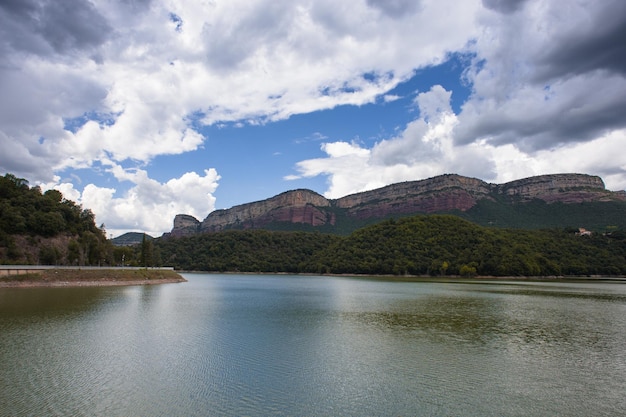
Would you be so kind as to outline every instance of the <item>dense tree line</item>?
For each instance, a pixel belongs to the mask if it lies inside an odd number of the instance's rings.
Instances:
[[[174,266],[179,269],[205,271],[277,272],[288,272],[293,273],[310,272],[310,263],[320,251],[341,240],[340,236],[310,232],[289,232],[258,230],[233,230],[223,232],[197,235],[178,239],[156,239],[154,245],[154,258],[158,259],[165,265]]]
[[[49,190],[43,193],[39,187],[30,187],[28,181],[8,173],[0,177],[0,263],[54,264],[67,265],[95,265],[110,262],[112,246],[107,242],[104,227],[96,227],[94,213],[70,200],[65,199],[58,190]]]
[[[390,220],[360,229],[347,236],[305,232],[235,231],[199,235],[183,238],[156,239],[154,245],[155,257],[163,264],[186,270],[352,274],[437,275],[541,276],[568,275],[626,274],[626,234],[618,230],[609,235],[578,236],[575,229],[527,230],[487,228],[451,215],[429,215]]]
[[[516,201],[514,197],[499,196],[499,198],[478,200],[475,206],[464,212],[451,213],[474,223],[492,227],[507,228],[530,229],[563,228],[573,226],[582,226],[589,230],[601,233],[617,229],[626,229],[626,201],[593,201],[577,203],[571,203],[555,202],[551,203],[538,199],[523,202]]]
[[[548,276],[556,275],[626,274],[626,240],[619,233],[609,236],[598,234],[590,236],[578,236],[574,229],[530,230],[485,228],[453,216],[434,215],[430,216],[416,216],[395,221],[391,220],[358,231],[319,255],[327,266],[327,272],[338,273],[436,275]]]

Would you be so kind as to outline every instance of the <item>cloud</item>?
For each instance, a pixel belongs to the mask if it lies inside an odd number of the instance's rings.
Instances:
[[[486,8],[506,14],[512,13],[522,8],[524,4],[528,0],[483,0],[483,4]]]
[[[97,186],[89,183],[81,192],[68,183],[46,184],[45,188],[55,188],[62,192],[65,197],[78,202],[86,208],[90,208],[96,215],[96,223],[107,225],[107,232],[116,236],[128,231],[144,231],[154,236],[160,236],[163,232],[171,230],[174,217],[178,214],[190,214],[201,220],[215,208],[215,199],[212,195],[217,188],[220,177],[214,169],[205,170],[203,177],[193,172],[188,172],[177,178],[161,183],[149,177],[145,170],[125,170],[117,165],[110,170],[121,181],[130,181],[133,185],[122,195],[118,196],[115,188]]]
[[[105,19],[91,2],[79,0],[50,1],[22,0],[11,0],[0,3],[0,29],[2,37],[2,49],[12,49],[18,51],[26,51],[39,55],[74,53],[80,51],[90,51],[104,43],[112,29]]]
[[[566,16],[567,20],[563,19],[559,22],[561,27],[549,34],[555,37],[551,43],[546,43],[543,50],[537,51],[536,55],[537,73],[534,77],[539,80],[544,80],[565,75],[579,75],[599,70],[622,75],[626,75],[626,15],[626,3],[619,1],[607,1],[595,8],[572,8]]]
[[[626,4],[620,1],[608,1],[595,4],[593,8],[583,3],[574,3],[565,8],[558,2],[527,1],[518,5],[516,14],[486,13],[480,18],[486,30],[471,47],[476,57],[473,65],[465,74],[474,91],[460,114],[455,141],[460,144],[483,140],[496,145],[513,144],[527,151],[545,150],[571,143],[591,140],[626,126],[626,119],[622,116],[626,110],[625,44]]]
[[[367,0],[367,4],[372,7],[378,9],[387,15],[394,18],[409,17],[421,7],[420,1],[412,0]]]
[[[343,104],[368,104],[413,74],[413,69],[445,59],[447,52],[461,48],[474,31],[473,18],[480,4],[467,1],[453,14],[442,15],[442,5],[429,4],[416,8],[413,2],[399,1],[344,4],[323,0],[314,3],[285,1],[173,2],[78,1],[56,2],[29,0],[22,2],[5,2],[0,8],[0,18],[4,22],[2,50],[7,65],[0,67],[4,96],[0,101],[3,132],[31,157],[30,165],[39,164],[40,180],[49,180],[54,170],[88,166],[104,156],[119,162],[129,159],[146,162],[158,155],[190,152],[201,147],[204,141],[198,127],[225,122],[264,123]],[[393,15],[413,13],[413,21],[400,23],[378,17],[377,9]]]
[[[337,198],[354,193],[373,189],[392,183],[430,177],[448,172],[493,179],[495,164],[477,143],[454,147],[452,132],[457,122],[457,117],[452,111],[450,105],[451,92],[436,84],[427,92],[418,94],[415,100],[420,116],[408,124],[398,136],[380,141],[369,150],[356,143],[338,142],[324,143],[321,148],[328,157],[301,161],[295,166],[300,175],[290,176],[285,179],[324,175],[328,177],[329,187],[325,194],[329,198]]]
[[[455,142],[455,131],[462,119],[450,109],[450,92],[437,85],[429,91],[418,94],[415,100],[420,116],[409,123],[397,136],[380,141],[368,149],[356,143],[332,142],[321,144],[326,157],[300,161],[296,166],[297,174],[284,178],[290,180],[321,175],[327,176],[329,186],[324,195],[329,198],[338,198],[354,193],[373,189],[396,182],[417,180],[447,173],[455,173],[496,183],[502,183],[525,177],[543,174],[571,172],[579,172],[602,176],[608,189],[617,190],[626,189],[626,154],[621,150],[626,140],[626,129],[616,130],[586,142],[568,142],[554,148],[537,150],[527,149],[517,143],[495,143],[484,140],[459,144]]]

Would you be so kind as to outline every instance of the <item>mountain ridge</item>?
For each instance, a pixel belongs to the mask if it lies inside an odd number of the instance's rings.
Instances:
[[[376,189],[352,194],[336,199],[328,199],[313,191],[306,189],[297,189],[283,192],[271,198],[213,211],[202,221],[183,213],[175,217],[172,231],[163,236],[181,237],[202,233],[218,232],[229,229],[270,229],[278,225],[306,226],[314,230],[319,229],[330,230],[337,229],[349,222],[361,223],[384,219],[388,217],[416,214],[447,213],[453,212],[464,213],[476,207],[479,202],[489,201],[512,205],[517,205],[533,201],[551,203],[574,204],[600,202],[626,202],[626,191],[607,191],[601,177],[585,174],[567,173],[535,176],[500,184],[492,184],[476,178],[466,177],[456,174],[445,174],[422,180],[395,183]]]

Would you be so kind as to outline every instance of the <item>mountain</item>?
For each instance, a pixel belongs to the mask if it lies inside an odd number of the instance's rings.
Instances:
[[[310,190],[302,189],[288,191],[268,199],[240,205],[227,209],[212,211],[202,222],[189,215],[176,215],[171,233],[164,235],[176,237],[234,229],[311,230],[336,233],[349,233],[357,228],[389,218],[418,214],[449,213],[455,214],[480,224],[502,227],[536,228],[555,227],[585,227],[591,229],[626,228],[626,191],[615,192],[607,190],[601,177],[582,174],[561,174],[537,176],[501,184],[491,184],[478,179],[452,174],[447,174],[423,180],[399,183],[373,190],[350,195],[337,199],[328,199]]]
[[[128,232],[121,235],[110,240],[114,246],[129,246],[138,245],[142,243],[144,238],[148,240],[154,239],[153,237],[147,234],[139,232]]]

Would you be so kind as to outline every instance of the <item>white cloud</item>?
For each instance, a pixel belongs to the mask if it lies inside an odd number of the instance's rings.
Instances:
[[[161,184],[149,178],[143,167],[156,156],[181,154],[202,148],[205,138],[198,132],[198,125],[229,122],[258,124],[339,105],[370,103],[413,74],[414,69],[445,60],[446,53],[460,49],[475,32],[474,17],[481,5],[478,0],[459,3],[452,9],[438,1],[367,2],[234,0],[226,2],[187,1],[135,1],[95,0],[90,4],[33,1],[0,5],[0,52],[4,59],[0,69],[0,149],[0,167],[28,178],[33,182],[52,183],[59,172],[96,165],[110,166],[119,180],[131,180],[135,185],[122,196],[118,196],[114,186],[101,187],[87,183],[78,199],[96,213],[98,221],[121,229],[140,228],[158,232],[168,228],[175,212],[197,213],[213,206],[205,198],[219,178],[212,169],[203,177],[184,176]],[[193,192],[182,192],[182,187],[200,187],[203,201],[189,201]],[[132,161],[143,169],[121,172],[117,165]],[[78,191],[68,183],[57,186],[74,196]],[[344,159],[360,157],[344,155]]]
[[[322,150],[329,156],[299,162],[296,167],[301,177],[310,177],[320,175],[328,175],[329,187],[325,195],[330,198],[337,198],[353,193],[373,189],[392,183],[430,177],[448,172],[452,172],[470,176],[493,177],[494,164],[483,151],[481,147],[474,144],[454,147],[452,132],[457,122],[457,118],[450,108],[450,93],[437,84],[430,91],[419,94],[415,101],[419,109],[421,117],[411,122],[407,126],[398,136],[378,142],[369,150],[355,143],[338,142],[322,144]],[[295,175],[286,179],[296,179]]]
[[[295,166],[300,175],[285,178],[292,179],[322,175],[328,176],[329,187],[325,194],[329,198],[336,198],[398,182],[427,178],[445,173],[455,173],[496,183],[502,183],[521,178],[542,174],[576,172],[598,175],[603,178],[608,189],[615,190],[626,189],[626,154],[622,151],[626,138],[626,130],[616,131],[588,142],[574,142],[550,149],[528,152],[513,144],[493,144],[483,140],[460,145],[454,143],[454,131],[460,119],[449,108],[449,94],[439,86],[434,86],[429,92],[421,93],[416,100],[421,117],[411,122],[398,136],[378,142],[370,150],[354,143],[338,142],[322,144],[322,149],[328,157],[301,161]]]
[[[328,152],[328,157],[300,162],[296,168],[302,176],[327,175],[329,184],[327,195],[334,198],[381,184],[385,185],[400,180],[414,180],[449,172],[478,177],[487,181],[503,182],[534,175],[562,172],[581,172],[603,176],[609,189],[624,189],[626,184],[626,154],[621,149],[625,144],[626,112],[626,68],[623,57],[625,52],[626,3],[617,0],[599,3],[577,2],[564,7],[561,1],[485,1],[486,9],[480,12],[477,21],[482,31],[468,43],[466,51],[474,55],[472,64],[466,69],[465,80],[473,91],[457,115],[449,107],[450,93],[436,86],[416,99],[421,115],[408,124],[398,136],[381,141],[370,149],[360,148],[367,156],[348,164]]]
[[[61,32],[58,38],[74,43],[35,54],[36,48],[23,49],[14,34],[8,32],[4,52],[14,68],[0,68],[2,79],[23,78],[6,84],[0,105],[13,110],[3,120],[2,130],[14,141],[23,144],[36,161],[47,167],[48,178],[54,169],[88,166],[106,154],[117,162],[129,159],[147,161],[158,155],[189,152],[202,146],[203,138],[196,130],[194,114],[204,123],[212,124],[220,121],[275,120],[340,104],[361,104],[370,102],[412,74],[415,68],[443,60],[447,52],[462,48],[474,29],[473,17],[479,6],[477,1],[465,2],[443,16],[440,2],[423,2],[419,8],[412,7],[410,2],[397,2],[392,5],[356,2],[338,4],[333,1],[300,2],[286,1],[233,1],[225,2],[181,1],[138,3],[133,7],[123,2],[101,0],[75,13],[78,18],[91,16],[101,27],[100,32],[82,22]],[[64,121],[85,115],[92,120],[70,131],[64,129]],[[51,4],[41,7],[41,16],[51,19],[62,10]],[[0,8],[0,16],[8,19],[18,12]],[[402,11],[411,12],[411,19],[397,19]],[[19,15],[26,26],[28,12],[20,10]],[[72,49],[72,59],[67,59],[64,48]],[[36,141],[45,137],[45,147]],[[453,24],[456,31],[446,30]],[[42,36],[37,42],[47,42]]]
[[[485,11],[480,17],[485,31],[470,48],[476,53],[475,65],[466,72],[474,93],[463,107],[455,136],[458,143],[485,140],[496,145],[510,143],[526,151],[548,149],[574,142],[582,142],[598,138],[614,130],[626,127],[626,69],[623,58],[626,48],[624,41],[626,22],[626,2],[608,1],[592,5],[586,2],[574,2],[565,7],[558,1],[528,1],[516,5],[516,12],[503,14]],[[497,2],[489,2],[513,11],[509,4]]]
[[[172,228],[172,222],[176,214],[190,214],[201,220],[216,207],[213,195],[218,185],[219,176],[214,169],[205,170],[203,177],[194,172],[188,172],[181,176],[162,183],[148,177],[147,171],[141,170],[125,170],[115,165],[111,170],[118,180],[131,182],[133,186],[121,195],[117,196],[117,189],[87,184],[81,192],[68,183],[42,184],[42,188],[55,188],[62,192],[64,197],[77,202],[85,208],[91,209],[96,215],[97,225],[104,223],[107,228],[107,232],[116,236],[129,231],[144,231],[154,236],[159,236]]]

